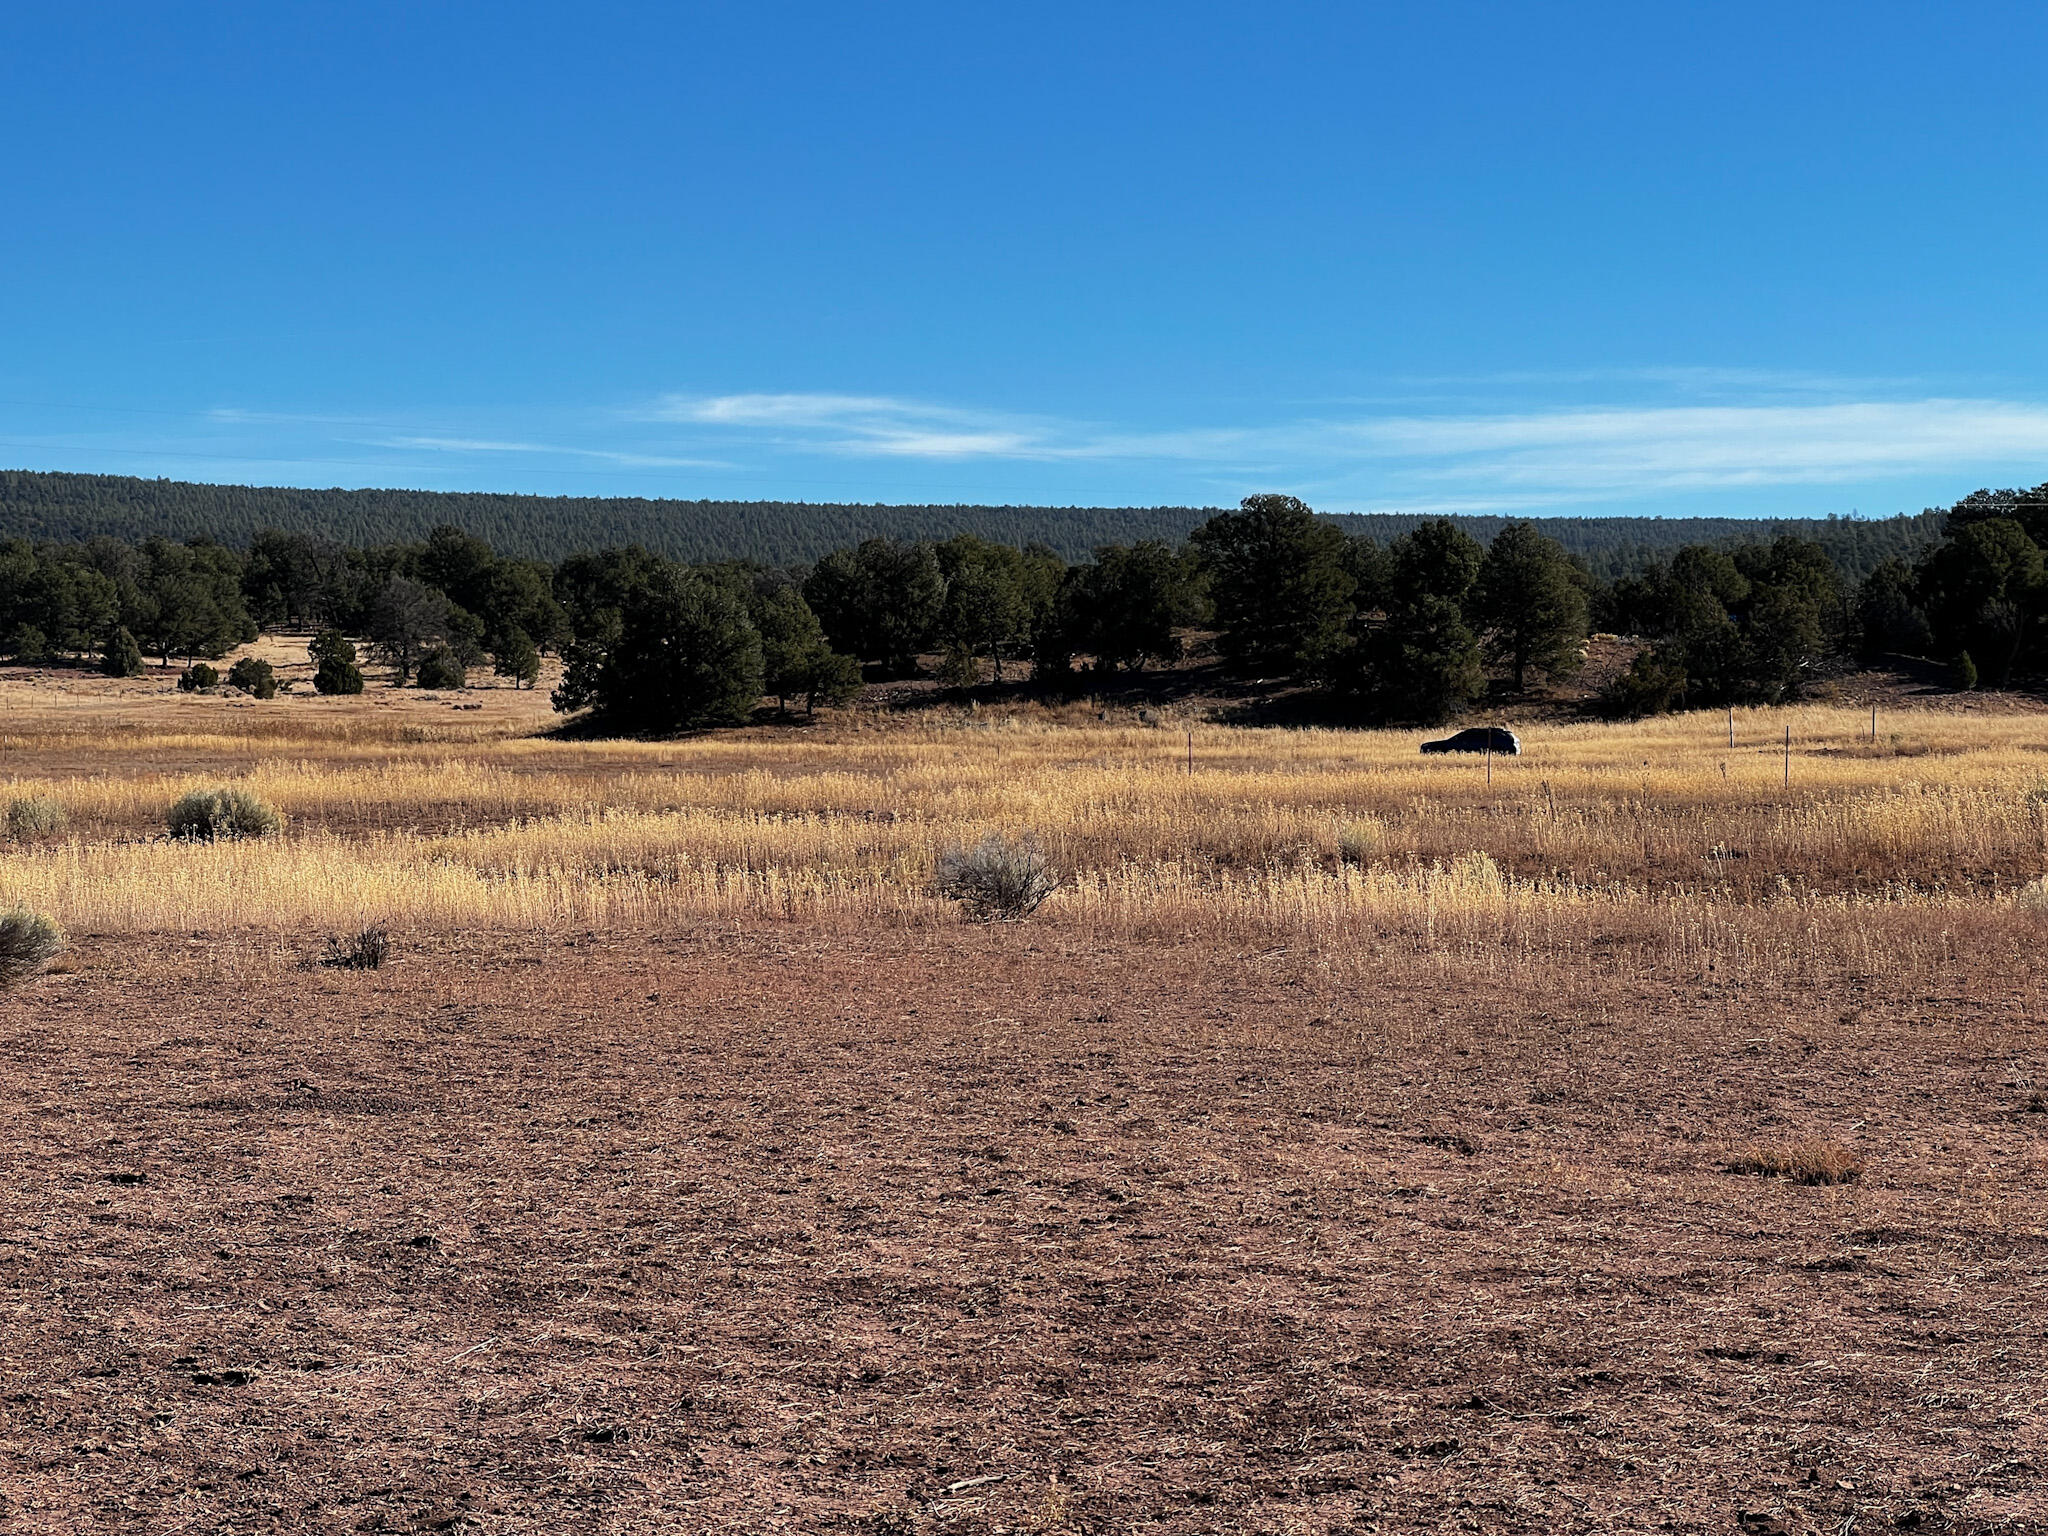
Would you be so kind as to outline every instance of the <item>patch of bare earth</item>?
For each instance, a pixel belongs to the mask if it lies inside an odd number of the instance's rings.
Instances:
[[[82,943],[77,968],[0,1001],[6,1180],[0,1188],[0,1524],[13,1531],[966,1532],[1689,1531],[1929,1529],[2042,1530],[2047,1293],[2040,994],[2024,975],[1880,997],[1843,978],[1782,989],[1540,975],[1486,986],[1425,961],[1329,967],[1304,955],[1090,944],[1054,927],[847,934],[762,926],[641,939],[513,937],[411,949],[383,972],[309,970],[288,950],[218,938]],[[1831,1185],[1727,1172],[1743,1148],[1815,1139],[1857,1158],[1861,1176]]]

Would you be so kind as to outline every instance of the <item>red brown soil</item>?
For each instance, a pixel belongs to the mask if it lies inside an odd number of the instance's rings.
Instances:
[[[2048,1304],[2041,995],[2027,976],[1868,996],[1851,983],[1705,988],[1627,976],[1482,989],[1425,962],[1331,970],[1304,955],[1098,945],[1055,927],[844,934],[763,927],[636,939],[518,937],[410,947],[381,973],[311,969],[284,948],[228,938],[83,942],[76,967],[0,1000],[6,1167],[0,1250],[0,1524],[12,1531],[954,1532],[1701,1531],[1761,1530],[2048,1529],[2043,1350]],[[1738,1149],[1818,1137],[1868,1164],[1860,1183],[1816,1188],[1722,1171]]]

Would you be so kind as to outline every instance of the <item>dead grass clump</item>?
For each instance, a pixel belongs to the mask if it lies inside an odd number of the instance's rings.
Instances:
[[[173,837],[190,841],[256,838],[274,834],[282,828],[283,817],[253,793],[237,787],[189,792],[173,804],[166,816],[166,826]]]
[[[64,946],[63,934],[53,922],[25,909],[0,913],[0,988],[11,987],[40,971]]]
[[[1038,908],[1058,886],[1042,853],[1030,842],[1012,842],[994,833],[973,849],[956,848],[940,856],[934,887],[940,896],[960,902],[970,920],[984,922],[1020,920]]]
[[[1438,1147],[1465,1157],[1476,1156],[1480,1150],[1480,1144],[1467,1133],[1453,1129],[1438,1129],[1415,1138],[1422,1144]]]
[[[373,924],[365,927],[351,937],[336,935],[330,936],[326,954],[321,961],[322,966],[340,969],[380,969],[389,956],[390,944],[388,930],[381,925]]]
[[[1856,1182],[1865,1170],[1864,1160],[1851,1150],[1821,1138],[1808,1137],[1777,1144],[1753,1144],[1743,1149],[1724,1166],[1727,1172],[1744,1175],[1786,1178],[1799,1185],[1829,1186]]]
[[[1352,821],[1343,827],[1338,836],[1338,851],[1341,862],[1357,865],[1370,865],[1383,857],[1387,849],[1388,842],[1386,825],[1376,817],[1369,816]]]
[[[53,835],[63,830],[69,821],[67,810],[60,801],[44,794],[12,799],[7,806],[4,822],[9,836],[16,839]]]
[[[2021,910],[2035,916],[2048,918],[2048,876],[2031,881],[2017,892],[2016,901]]]

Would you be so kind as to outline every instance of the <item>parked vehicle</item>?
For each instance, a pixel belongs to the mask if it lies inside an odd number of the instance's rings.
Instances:
[[[1483,753],[1490,752],[1497,755],[1519,755],[1519,740],[1511,730],[1495,727],[1479,727],[1460,731],[1449,737],[1422,743],[1420,751],[1425,754],[1450,753],[1454,752]]]

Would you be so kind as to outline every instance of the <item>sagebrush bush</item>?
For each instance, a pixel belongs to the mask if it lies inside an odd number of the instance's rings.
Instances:
[[[62,803],[48,795],[14,798],[8,803],[5,818],[6,830],[11,837],[22,838],[51,835],[61,831],[68,823],[68,813]]]
[[[974,849],[957,848],[944,853],[938,861],[935,886],[939,895],[960,902],[970,920],[986,922],[1018,920],[1032,912],[1049,897],[1058,885],[1043,854],[1030,842],[1013,842],[992,834]]]
[[[2048,917],[2048,876],[2031,881],[2017,892],[2016,901],[2021,910],[2040,917]]]
[[[64,936],[53,922],[25,909],[0,912],[0,988],[11,987],[42,969],[64,946]]]
[[[223,787],[189,792],[172,805],[166,816],[166,826],[173,836],[184,840],[205,841],[262,837],[279,831],[284,823],[281,815],[252,793],[244,789]]]

